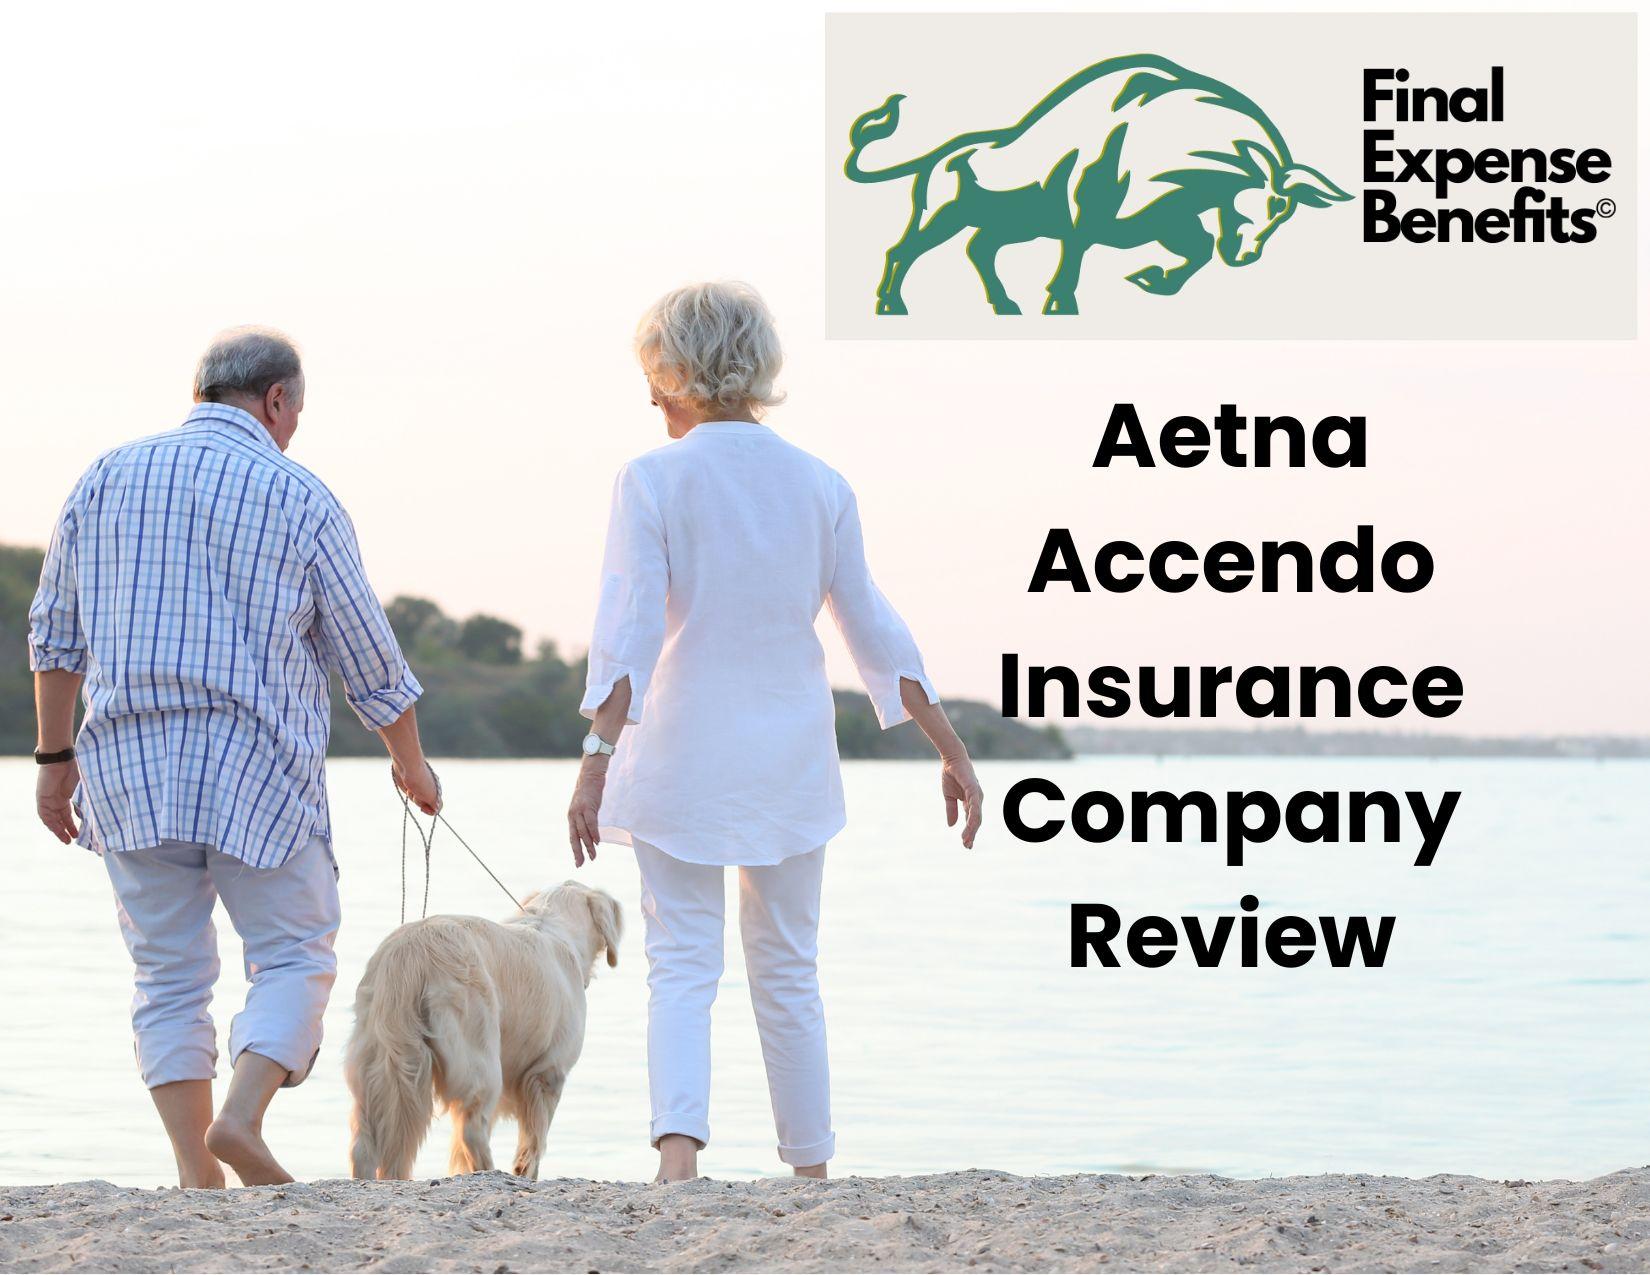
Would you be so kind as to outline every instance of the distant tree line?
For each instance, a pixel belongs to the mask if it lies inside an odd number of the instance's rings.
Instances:
[[[421,734],[433,757],[574,757],[588,726],[578,712],[585,676],[585,660],[566,660],[552,642],[544,642],[528,657],[520,628],[488,613],[453,619],[429,600],[403,596],[391,600],[385,611],[427,693],[418,706]],[[1066,730],[1006,719],[990,704],[948,699],[947,710],[976,758],[1045,759],[1084,754],[1183,756],[1368,756],[1593,758],[1650,758],[1650,738],[1635,736],[1484,738],[1348,730],[1077,727]],[[36,589],[43,556],[39,549],[0,545],[0,755],[27,754],[34,746],[32,683],[27,666],[27,611]],[[865,695],[838,689],[835,693],[839,750],[845,758],[924,758],[932,753],[913,723],[882,732]],[[360,724],[334,687],[332,751],[335,755],[380,755],[381,745]]]
[[[459,757],[574,757],[588,726],[577,710],[584,691],[586,660],[565,660],[553,642],[541,642],[532,657],[525,656],[522,630],[506,621],[483,613],[455,620],[429,600],[402,596],[389,601],[385,611],[426,693],[419,706],[420,731],[431,755]],[[1057,728],[1033,728],[1005,719],[989,705],[955,700],[946,706],[958,730],[976,758],[1064,758],[1071,754]],[[932,750],[913,723],[882,731],[867,697],[860,692],[835,691],[838,750],[847,758],[911,758],[932,756]],[[334,696],[333,753],[340,755],[375,755],[379,745],[359,724],[339,693]]]
[[[385,611],[426,693],[418,705],[419,729],[432,757],[499,758],[574,757],[588,727],[578,710],[584,687],[586,660],[566,660],[553,642],[541,642],[529,656],[521,628],[490,614],[451,618],[429,599],[401,596],[389,601]],[[27,611],[38,581],[43,553],[36,549],[0,546],[0,754],[29,753],[34,743],[31,677],[27,668]],[[981,758],[1057,758],[1071,755],[1061,735],[1054,727],[1035,728],[1004,719],[990,705],[948,700],[947,708],[974,756]],[[932,751],[913,723],[882,732],[867,698],[858,692],[836,691],[837,729],[841,755],[852,758],[932,757]],[[382,746],[348,708],[340,687],[334,686],[331,753],[342,756],[379,756]]]

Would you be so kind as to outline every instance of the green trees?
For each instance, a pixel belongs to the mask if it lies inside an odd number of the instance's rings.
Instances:
[[[458,646],[467,658],[479,663],[499,665],[512,665],[522,663],[522,633],[519,628],[495,617],[483,614],[476,614],[463,621],[459,628]]]
[[[387,603],[386,614],[426,694],[417,706],[421,736],[430,756],[480,758],[575,757],[588,725],[578,712],[585,679],[585,660],[565,660],[553,642],[541,642],[530,657],[524,653],[524,635],[518,627],[487,613],[456,620],[430,600],[400,595]],[[0,755],[25,755],[34,745],[31,677],[27,665],[27,611],[38,581],[43,553],[34,549],[0,546]],[[1060,736],[1004,720],[989,706],[961,701],[948,704],[960,734],[977,757],[1058,757],[1070,755]],[[857,692],[836,693],[839,748],[844,757],[931,757],[927,743],[912,724],[881,732],[867,699]],[[331,753],[343,756],[383,756],[379,740],[362,726],[335,685]]]

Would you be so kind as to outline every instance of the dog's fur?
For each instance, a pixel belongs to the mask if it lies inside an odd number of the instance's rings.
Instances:
[[[369,962],[356,992],[354,1029],[344,1065],[352,1097],[352,1173],[355,1178],[407,1178],[433,1116],[432,1098],[446,1107],[454,1122],[449,1171],[458,1174],[493,1168],[489,1138],[495,1115],[514,1116],[520,1128],[514,1173],[536,1179],[547,1133],[569,1072],[581,1053],[586,1023],[586,989],[601,951],[614,966],[621,929],[620,906],[609,894],[571,882],[529,896],[519,913],[502,924],[476,917],[438,916],[402,926],[386,938]]]

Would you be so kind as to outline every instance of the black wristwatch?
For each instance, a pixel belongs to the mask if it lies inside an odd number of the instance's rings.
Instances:
[[[60,751],[45,753],[36,750],[33,754],[36,764],[42,766],[60,763],[72,760],[76,757],[75,749],[71,746]]]

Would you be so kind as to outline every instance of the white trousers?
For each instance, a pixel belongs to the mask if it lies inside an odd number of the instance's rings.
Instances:
[[[741,934],[752,1001],[765,1063],[781,1161],[797,1167],[823,1163],[834,1155],[825,1023],[817,976],[817,937],[824,847],[774,865],[739,868]],[[722,867],[684,863],[639,840],[634,845],[641,876],[649,989],[648,1057],[652,1112],[650,1139],[655,1144],[666,1134],[684,1134],[704,1145],[710,1141],[709,1110],[711,1012],[723,968],[724,886]]]
[[[334,862],[326,843],[317,838],[277,868],[257,869],[200,843],[168,842],[151,849],[103,854],[113,887],[122,931],[136,971],[132,1018],[139,1069],[147,1086],[215,1077],[216,1034],[209,1008],[220,965],[212,913],[220,897],[242,942],[248,989],[244,1010],[233,1018],[230,1034],[231,1064],[249,1049],[289,1070],[288,1086],[299,1084],[309,1073],[321,1044],[323,1015],[336,974],[334,942],[341,918]]]

